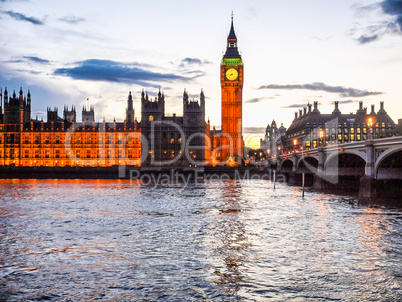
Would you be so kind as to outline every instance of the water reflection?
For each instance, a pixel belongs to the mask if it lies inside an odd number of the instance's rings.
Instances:
[[[211,251],[210,257],[213,261],[211,269],[216,276],[212,279],[214,283],[221,285],[225,285],[222,289],[225,295],[231,296],[236,294],[239,290],[241,285],[244,281],[246,270],[244,264],[249,244],[244,223],[242,222],[246,204],[243,198],[242,185],[233,181],[228,181],[227,185],[218,189],[219,193],[217,196],[213,193],[214,206],[208,221],[208,231],[205,239],[207,249]]]

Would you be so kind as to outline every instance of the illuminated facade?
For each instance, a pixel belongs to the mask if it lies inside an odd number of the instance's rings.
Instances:
[[[141,93],[141,125],[135,121],[132,95],[130,91],[127,102],[126,117],[124,122],[95,122],[95,111],[93,106],[82,108],[82,122],[76,122],[76,107],[64,108],[63,117],[59,117],[57,108],[47,108],[47,121],[31,119],[31,96],[29,92],[25,97],[21,88],[19,96],[14,93],[10,98],[6,89],[0,98],[0,166],[100,166],[129,165],[147,167],[167,166],[190,167],[221,164],[227,164],[233,161],[237,165],[239,159],[243,158],[244,148],[242,133],[242,107],[243,63],[237,47],[237,40],[234,29],[232,16],[230,32],[227,39],[227,48],[220,65],[221,79],[221,131],[210,131],[209,121],[205,123],[205,96],[201,90],[200,100],[190,100],[185,90],[183,96],[183,116],[165,116],[165,97],[160,91],[154,101],[145,92]]]
[[[125,122],[116,122],[108,123],[104,122],[95,123],[94,107],[87,108],[83,107],[81,124],[76,122],[76,111],[73,106],[70,111],[65,106],[62,118],[58,117],[58,110],[47,108],[47,122],[37,120],[31,120],[31,96],[29,92],[25,98],[21,88],[18,98],[15,93],[9,98],[7,88],[4,92],[4,108],[2,101],[0,107],[0,166],[110,166],[122,164],[140,166],[141,149],[140,140],[140,130],[138,124],[134,119],[134,113],[132,107],[131,91],[128,98],[128,105]],[[0,98],[3,102],[3,96],[0,95]]]
[[[291,152],[294,150],[307,150],[321,146],[347,143],[352,142],[364,141],[368,139],[371,131],[374,138],[380,138],[394,135],[396,125],[384,109],[384,103],[381,101],[379,111],[375,112],[374,104],[371,107],[371,112],[367,113],[367,108],[363,108],[363,102],[359,102],[359,108],[356,113],[342,114],[339,108],[339,102],[335,102],[335,108],[331,114],[321,114],[318,108],[318,102],[313,102],[313,109],[311,104],[295,113],[295,117],[292,123],[286,132],[286,136],[284,152]],[[369,117],[373,117],[375,121],[371,129],[367,123]]]
[[[242,120],[242,98],[243,76],[243,63],[237,47],[237,38],[234,29],[232,16],[231,28],[227,40],[227,48],[222,60],[220,68],[221,93],[221,133],[216,144],[222,146],[230,146],[232,142],[231,148],[223,147],[221,153],[217,153],[218,160],[225,161],[231,156],[239,156],[243,158]]]

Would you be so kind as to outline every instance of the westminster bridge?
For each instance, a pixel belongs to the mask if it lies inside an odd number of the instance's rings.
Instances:
[[[275,171],[286,176],[290,184],[300,185],[302,178],[306,177],[307,183],[318,189],[332,188],[358,191],[359,198],[379,198],[382,196],[388,196],[399,199],[402,194],[402,136],[396,137],[373,139],[369,139],[365,141],[333,145],[307,150],[296,151],[292,153],[268,158],[267,167],[270,171]]]

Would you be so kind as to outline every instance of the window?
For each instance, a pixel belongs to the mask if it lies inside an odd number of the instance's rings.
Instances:
[[[86,157],[89,158],[91,157],[91,152],[92,151],[88,150],[86,152]]]
[[[24,137],[24,143],[27,144],[29,143],[29,137],[30,136],[26,135]]]
[[[35,155],[35,158],[40,158],[40,151],[39,150],[35,150],[34,153],[35,153],[34,157]]]
[[[29,158],[29,150],[24,150],[24,158]]]
[[[154,121],[154,118],[151,114],[149,117],[149,121]]]
[[[46,150],[45,151],[45,158],[50,158],[50,150],[48,149]]]
[[[60,150],[56,150],[55,152],[55,156],[56,158],[60,158]]]
[[[56,136],[56,144],[60,144],[60,136]]]

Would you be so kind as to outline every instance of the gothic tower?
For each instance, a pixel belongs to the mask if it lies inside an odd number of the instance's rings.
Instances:
[[[237,38],[234,30],[233,21],[233,16],[232,14],[231,26],[227,41],[227,48],[221,63],[221,90],[222,94],[221,101],[221,121],[223,138],[222,143],[223,146],[233,146],[232,150],[225,148],[222,149],[222,159],[224,160],[228,159],[228,157],[237,155],[243,157],[242,123],[242,98],[243,76],[243,63],[237,47]]]
[[[94,106],[92,105],[90,105],[88,110],[86,106],[83,106],[82,113],[82,122],[93,122],[95,121],[94,112]]]
[[[10,124],[19,125],[22,131],[22,125],[30,121],[31,109],[31,95],[29,91],[26,97],[23,96],[23,92],[21,87],[18,98],[14,90],[13,95],[9,99],[7,89],[5,89],[4,94],[4,103],[3,124]]]
[[[126,122],[129,123],[134,123],[134,116],[135,112],[133,106],[133,100],[132,95],[130,90],[127,102],[126,117]]]

